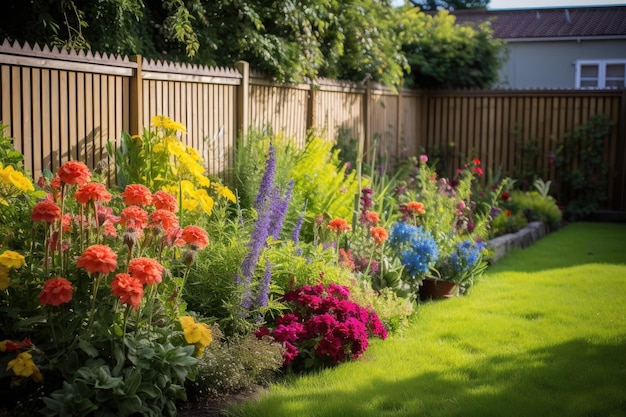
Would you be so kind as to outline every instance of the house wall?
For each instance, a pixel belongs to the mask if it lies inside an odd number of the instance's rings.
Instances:
[[[575,88],[575,61],[581,59],[626,59],[626,39],[622,40],[596,40],[566,41],[544,41],[540,42],[512,41],[507,43],[509,57],[500,72],[500,78],[499,87],[508,88]]]

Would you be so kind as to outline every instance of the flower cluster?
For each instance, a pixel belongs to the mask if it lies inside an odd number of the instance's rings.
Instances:
[[[187,343],[195,345],[195,352],[196,356],[201,357],[206,347],[210,345],[213,339],[211,330],[207,324],[196,322],[194,318],[190,316],[181,316],[179,319]]]
[[[375,335],[385,340],[387,332],[375,312],[367,309],[350,300],[349,288],[330,283],[327,287],[323,284],[312,286],[304,286],[286,293],[282,300],[291,308],[291,312],[283,315],[277,319],[273,328],[261,327],[257,333],[258,337],[269,335],[278,342],[283,343],[286,349],[284,356],[284,365],[311,367],[338,363],[357,358],[364,353],[368,345],[368,338]],[[307,361],[312,356],[312,361]]]
[[[34,187],[29,178],[25,176],[22,172],[18,171],[11,165],[5,166],[0,162],[0,205],[9,205],[7,198],[15,196],[21,193],[34,191]]]
[[[389,241],[391,247],[395,250],[400,253],[401,260],[409,276],[413,278],[422,278],[438,260],[439,254],[437,243],[430,232],[421,226],[410,225],[405,222],[397,222],[393,227]]]
[[[469,239],[457,242],[454,249],[450,255],[438,263],[437,269],[443,278],[459,285],[464,288],[468,288],[473,285],[475,277],[484,271],[486,263],[483,259],[483,252],[485,248],[485,244],[483,241],[475,242]]]

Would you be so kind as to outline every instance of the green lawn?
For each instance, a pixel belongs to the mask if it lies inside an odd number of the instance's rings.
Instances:
[[[290,378],[272,387],[256,400],[227,410],[231,416],[306,417],[457,416],[608,416],[626,416],[626,224],[575,223],[548,236],[529,248],[512,253],[489,270],[469,296],[423,304],[409,330],[403,335],[395,335],[384,341],[374,341],[362,360],[310,375]]]

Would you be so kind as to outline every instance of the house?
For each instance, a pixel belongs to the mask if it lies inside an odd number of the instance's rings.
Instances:
[[[566,88],[587,89],[624,88],[626,84],[626,6],[608,6],[602,7],[550,8],[498,10],[474,9],[453,11],[459,24],[489,22],[494,32],[494,37],[502,39],[507,43],[508,57],[500,72],[498,87],[519,89],[532,88]]]

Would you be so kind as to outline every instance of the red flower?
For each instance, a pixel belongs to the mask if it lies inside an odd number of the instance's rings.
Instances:
[[[473,164],[477,166],[478,166],[482,163],[481,162],[478,158],[474,158],[473,160]]]
[[[16,342],[9,340],[6,341],[5,349],[7,352],[11,352],[15,351],[19,352],[22,350],[27,349],[31,349],[33,345],[31,340],[30,337],[26,337],[22,342]]]
[[[419,214],[425,214],[425,207],[423,203],[414,201],[410,201],[412,202],[407,203],[406,208],[408,212],[414,215]]]
[[[207,232],[203,229],[197,226],[189,225],[184,228],[182,232],[181,236],[184,241],[192,246],[192,248],[200,250],[206,247],[209,243],[209,238]]]
[[[125,304],[132,306],[135,310],[138,309],[141,303],[143,295],[143,286],[140,280],[126,273],[120,273],[114,277],[111,283],[112,294],[120,297],[120,303]]]
[[[473,173],[479,175],[477,176],[482,176],[483,174],[483,169],[479,167],[472,169],[472,171]]]
[[[124,193],[119,194],[124,198],[124,203],[129,206],[134,204],[142,206],[149,205],[152,203],[152,194],[148,188],[141,184],[130,184],[126,186]]]
[[[348,224],[346,220],[341,218],[336,218],[332,220],[328,224],[327,228],[337,234],[350,231],[352,226],[348,225]]]
[[[78,259],[76,265],[78,268],[82,268],[91,274],[99,272],[102,273],[107,274],[114,271],[117,267],[117,254],[109,247],[105,245],[97,244],[87,248]]]
[[[140,207],[132,205],[123,209],[121,213],[121,217],[120,224],[124,225],[129,228],[140,230],[144,229],[148,224],[148,213]]]
[[[154,259],[145,257],[143,258],[136,258],[130,261],[128,269],[131,276],[135,278],[145,285],[151,285],[155,283],[161,283],[162,279],[163,267]]]
[[[91,177],[91,173],[87,165],[82,162],[78,161],[68,161],[59,168],[57,175],[62,183],[71,185],[75,184],[82,185],[86,183],[89,179]]]
[[[50,200],[46,199],[41,201],[34,206],[31,216],[31,220],[36,221],[44,221],[50,223],[52,223],[61,218],[61,209],[57,204]]]
[[[370,229],[370,234],[376,244],[380,245],[385,242],[388,238],[388,234],[385,228],[383,227],[374,227]]]
[[[95,182],[91,182],[83,185],[77,190],[74,196],[77,201],[82,204],[86,204],[90,201],[98,201],[107,202],[111,200],[112,196],[107,190],[103,184]]]
[[[510,217],[511,215],[511,211],[507,209],[506,211],[505,209],[505,215],[506,217]]]
[[[56,306],[71,301],[73,288],[72,287],[71,282],[64,278],[57,277],[50,279],[44,283],[44,287],[39,296],[40,303],[43,305],[49,305]]]
[[[163,209],[158,209],[153,212],[149,215],[150,221],[148,228],[154,228],[159,227],[166,231],[174,227],[178,227],[179,225],[177,216],[173,212]]]
[[[504,201],[508,201],[510,198],[510,194],[506,192],[503,192],[501,195],[501,199]]]
[[[152,195],[153,203],[156,209],[163,209],[172,212],[176,212],[178,209],[178,203],[175,197],[171,194],[161,190],[160,190]]]

